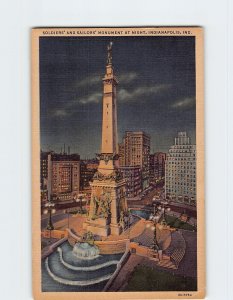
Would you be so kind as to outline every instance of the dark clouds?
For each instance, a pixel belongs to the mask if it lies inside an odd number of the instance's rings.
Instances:
[[[172,143],[178,130],[187,131],[195,144],[195,41],[193,37],[113,37],[113,61],[115,73],[119,80],[117,99],[118,103],[118,128],[120,140],[125,130],[143,130],[151,135],[151,150],[156,151],[166,151]],[[46,149],[52,149],[58,151],[64,143],[71,145],[73,151],[79,152],[82,157],[88,156],[93,157],[95,152],[99,152],[101,137],[102,105],[102,79],[105,73],[106,53],[106,47],[111,38],[103,37],[89,38],[65,37],[45,37],[40,39],[40,88],[41,110],[41,148]]]

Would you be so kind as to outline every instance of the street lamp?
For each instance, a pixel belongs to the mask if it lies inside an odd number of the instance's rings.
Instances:
[[[76,197],[75,199],[76,203],[79,202],[80,202],[80,208],[81,214],[83,212],[82,203],[83,198],[84,200],[84,194],[79,194],[77,199]]]
[[[162,207],[160,208],[163,214],[163,218],[162,223],[165,224],[166,224],[165,212],[168,211],[166,212],[170,211],[170,207],[168,206],[168,202],[166,201],[161,201],[162,205]]]
[[[157,236],[156,227],[161,215],[160,214],[161,208],[162,207],[155,203],[153,205],[154,209],[153,210],[153,214],[150,215],[149,220],[153,222],[153,226],[149,226],[151,225],[148,226],[152,228],[150,229],[154,231],[153,245],[153,249],[156,251],[160,250],[159,249],[159,246],[157,240]]]
[[[159,246],[157,240],[157,235],[156,226],[160,218],[160,215],[158,213],[154,213],[156,214],[150,216],[149,219],[149,220],[153,222],[153,226],[150,227],[152,231],[154,231],[153,244],[153,248],[156,252],[157,251],[159,250]]]
[[[56,211],[54,207],[55,207],[55,204],[53,202],[49,201],[45,204],[45,209],[43,213],[45,214],[49,213],[48,223],[46,229],[50,231],[50,243],[51,241],[51,231],[55,229],[54,228],[52,221],[52,213],[53,215]]]

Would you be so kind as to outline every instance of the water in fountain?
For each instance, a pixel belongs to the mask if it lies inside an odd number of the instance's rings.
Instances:
[[[99,254],[99,249],[96,247],[92,247],[92,244],[80,243],[76,243],[73,248],[67,241],[57,248],[57,250],[50,255],[46,259],[42,260],[42,289],[44,292],[65,291],[75,292],[88,291],[102,291],[103,288],[116,269],[117,264],[122,256],[122,254],[115,254],[107,255]],[[86,257],[84,255],[90,255],[92,259]],[[78,255],[75,254],[75,250],[78,250]],[[79,257],[81,252],[83,256]]]
[[[73,253],[77,258],[82,259],[93,259],[99,256],[99,250],[97,246],[96,245],[92,245],[86,242],[79,242],[75,244],[73,249]]]

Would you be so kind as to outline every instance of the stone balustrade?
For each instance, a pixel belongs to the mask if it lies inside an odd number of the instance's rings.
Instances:
[[[46,238],[50,238],[61,239],[68,236],[68,234],[66,230],[43,230],[41,233],[41,237]]]
[[[50,246],[45,248],[47,249],[44,249],[46,250],[42,251],[42,259],[46,258],[47,257],[52,253],[53,253],[55,249],[67,240],[67,237],[63,237],[65,238],[59,240]]]
[[[126,249],[126,243],[130,240],[125,238],[124,239],[116,240],[94,241],[95,245],[99,248],[100,252],[100,254],[115,254],[124,253]],[[77,242],[81,242],[82,240],[82,238],[73,233],[70,229],[67,229],[68,235],[68,240],[70,244],[70,245],[75,246],[73,245]]]
[[[112,284],[114,280],[115,280],[119,273],[122,267],[125,263],[130,255],[130,243],[128,240],[126,244],[126,249],[124,254],[121,258],[117,265],[117,267],[115,271],[112,275],[107,283],[104,288],[103,291],[107,291]]]

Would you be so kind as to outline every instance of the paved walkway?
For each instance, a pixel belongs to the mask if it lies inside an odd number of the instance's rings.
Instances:
[[[132,254],[131,254],[128,260],[121,269],[118,275],[108,290],[109,292],[123,290],[124,285],[127,283],[130,277],[136,266],[142,263],[144,259],[144,257]]]
[[[197,236],[196,232],[181,230],[182,233],[186,243],[186,251],[184,256],[181,262],[180,263],[178,270],[176,270],[176,274],[178,274],[192,277],[196,277],[197,275]]]
[[[86,218],[80,215],[70,215],[69,220],[69,228],[71,229],[79,235],[81,236],[83,235],[85,231],[83,230],[82,225]],[[62,220],[55,223],[54,225],[55,229],[64,230],[68,227],[68,223],[67,218],[66,220]]]
[[[190,277],[197,277],[197,258],[196,260],[197,252],[197,245],[196,232],[186,231],[182,230],[182,234],[186,243],[186,251],[184,256],[179,265],[179,267],[177,270],[173,269],[166,269],[159,266],[153,261],[145,257],[140,256],[135,254],[131,254],[128,260],[122,268],[113,283],[110,287],[108,291],[123,291],[134,270],[137,265],[143,265],[163,271],[166,271],[170,273]]]

